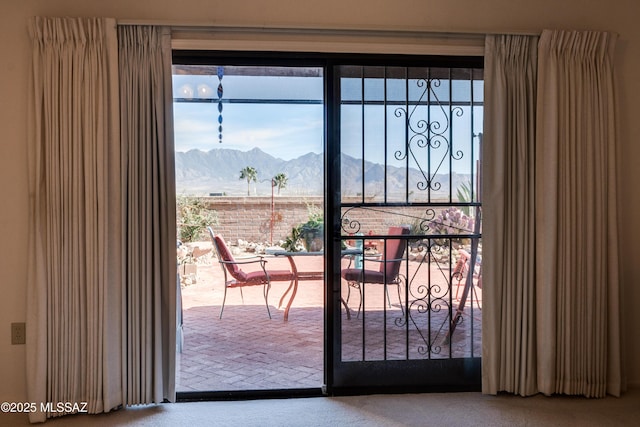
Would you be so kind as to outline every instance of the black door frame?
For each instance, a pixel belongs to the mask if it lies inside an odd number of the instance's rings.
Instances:
[[[332,395],[344,395],[382,393],[481,391],[481,361],[480,357],[472,358],[448,359],[348,362],[341,362],[341,273],[340,269],[341,251],[341,189],[340,114],[339,108],[341,92],[336,71],[338,66],[412,67],[483,68],[483,57],[453,57],[445,56],[435,57],[392,55],[357,55],[346,58],[332,58],[328,60],[326,72],[327,96],[327,134],[325,164],[326,183],[325,202],[325,218],[331,218],[331,226],[326,237],[326,273],[327,281],[326,308],[327,316],[325,328],[327,347],[325,376],[327,392]],[[455,372],[458,377],[451,377],[450,372]]]
[[[213,62],[228,65],[261,66],[294,66],[317,67],[324,69],[325,125],[324,152],[324,217],[331,220],[331,226],[325,226],[325,313],[324,386],[317,389],[286,389],[257,391],[211,392],[177,392],[178,401],[267,398],[378,393],[472,391],[480,391],[480,359],[431,360],[429,372],[424,370],[424,361],[401,361],[367,362],[347,368],[340,361],[340,285],[340,256],[340,190],[341,186],[340,167],[340,112],[335,101],[340,99],[340,89],[336,82],[336,67],[343,65],[450,67],[483,68],[483,57],[397,55],[383,54],[341,54],[301,52],[173,50],[173,64],[207,65]],[[445,362],[460,372],[477,372],[474,382],[452,380],[442,368]],[[361,379],[373,376],[383,379],[385,384],[372,386],[369,382]],[[406,371],[409,375],[399,378],[395,374],[399,371]]]

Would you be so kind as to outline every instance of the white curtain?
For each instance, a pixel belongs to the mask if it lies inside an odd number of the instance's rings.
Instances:
[[[616,36],[611,33],[546,31],[541,36],[539,47],[536,169],[537,265],[537,287],[538,387],[545,394],[559,393],[601,397],[608,393],[619,396],[621,388],[620,320],[615,162],[616,144],[614,109],[613,55]]]
[[[174,159],[171,77],[170,30],[161,27],[139,26],[123,26],[118,29],[120,77],[122,166],[122,201],[124,209],[125,246],[122,251],[126,275],[124,279],[125,315],[126,321],[124,355],[126,366],[124,381],[126,389],[125,402],[129,405],[175,400],[176,302],[176,237]]]
[[[87,402],[88,413],[107,412],[119,406],[175,400],[176,245],[172,115],[170,34],[166,29],[149,27],[125,27],[118,30],[114,19],[38,18],[31,19],[29,29],[33,44],[33,76],[31,89],[29,163],[31,216],[28,291],[27,377],[29,402],[44,402]],[[44,411],[29,414],[33,423],[64,413]]]
[[[524,36],[488,36],[486,40],[485,59],[485,92],[482,187],[483,209],[483,297],[487,308],[483,312],[483,390],[486,394],[506,391],[526,395],[536,392],[535,277],[535,220],[534,216],[536,75],[537,38]]]
[[[90,413],[108,411],[122,403],[121,369],[122,363],[120,351],[122,302],[121,287],[122,268],[118,249],[121,245],[120,162],[118,123],[117,44],[115,21],[110,19],[33,18],[28,25],[33,44],[33,69],[30,105],[29,172],[30,180],[30,252],[27,291],[27,382],[28,402],[43,402],[87,402]],[[31,421],[43,421],[47,417],[61,413],[30,412]]]
[[[483,393],[505,391],[525,395],[541,392],[602,397],[608,394],[619,395],[622,389],[620,331],[615,163],[616,150],[612,58],[616,37],[609,33],[545,31],[535,47],[536,39],[519,36],[488,36],[486,41],[485,112],[485,134],[483,150],[483,224],[485,303],[487,309],[483,311]]]

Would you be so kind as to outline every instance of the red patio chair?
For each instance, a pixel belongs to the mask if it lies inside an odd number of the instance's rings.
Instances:
[[[240,288],[241,297],[244,303],[242,288],[246,286],[253,286],[262,285],[266,305],[269,318],[271,317],[268,301],[268,294],[272,281],[293,281],[294,277],[293,273],[288,270],[267,270],[266,265],[267,261],[261,256],[253,257],[240,260],[235,260],[231,252],[227,246],[222,236],[214,233],[210,226],[208,229],[209,233],[224,275],[224,294],[219,317],[221,320],[223,312],[228,288]],[[240,267],[242,265],[250,265],[252,264],[259,264],[260,269],[248,272],[243,271]]]
[[[459,291],[461,286],[466,286],[466,279],[469,272],[469,266],[471,258],[471,254],[464,250],[460,249],[458,252],[458,259],[452,273],[452,278],[457,280],[455,300],[459,300]],[[473,278],[477,278],[477,284],[475,285],[471,281],[471,289],[472,293],[471,297],[473,302],[474,297],[479,309],[481,309],[475,286],[482,288],[482,266],[479,259],[475,262],[480,265],[478,273],[473,273]]]
[[[456,279],[458,283],[457,283],[455,299],[458,299],[458,295],[459,291],[462,281],[466,276],[467,270],[467,265],[470,258],[470,254],[463,250],[459,250],[459,255],[452,274],[452,279]]]
[[[384,285],[387,298],[390,304],[387,285],[396,285],[401,308],[402,308],[402,299],[400,286],[402,282],[402,278],[400,274],[400,269],[406,246],[406,240],[400,239],[388,238],[384,244],[383,255],[382,259],[367,259],[365,263],[376,262],[380,264],[378,269],[374,270],[358,268],[349,268],[342,270],[341,274],[342,278],[346,281],[349,287],[349,293],[347,297],[348,302],[351,287],[359,290],[360,296],[360,301],[358,309],[358,317],[362,308],[363,294],[363,285],[367,283]],[[388,231],[388,235],[406,235],[410,234],[410,230],[409,226],[391,226]]]

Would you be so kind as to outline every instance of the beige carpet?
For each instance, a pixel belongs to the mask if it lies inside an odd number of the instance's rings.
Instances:
[[[620,398],[610,397],[596,400],[583,398],[537,396],[526,398],[503,395],[496,397],[473,393],[384,395],[340,397],[336,398],[313,398],[219,402],[177,403],[123,410],[110,414],[69,416],[48,421],[46,425],[54,427],[67,426],[207,426],[277,427],[284,426],[421,426],[537,426],[640,426],[640,389],[634,388]],[[28,425],[26,415],[0,414],[0,426]]]

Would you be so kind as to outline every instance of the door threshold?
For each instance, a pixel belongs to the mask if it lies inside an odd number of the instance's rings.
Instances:
[[[315,388],[289,389],[244,390],[222,391],[198,391],[176,392],[176,402],[213,401],[236,401],[247,400],[270,399],[302,398],[309,397],[318,397],[327,396],[322,386]]]

